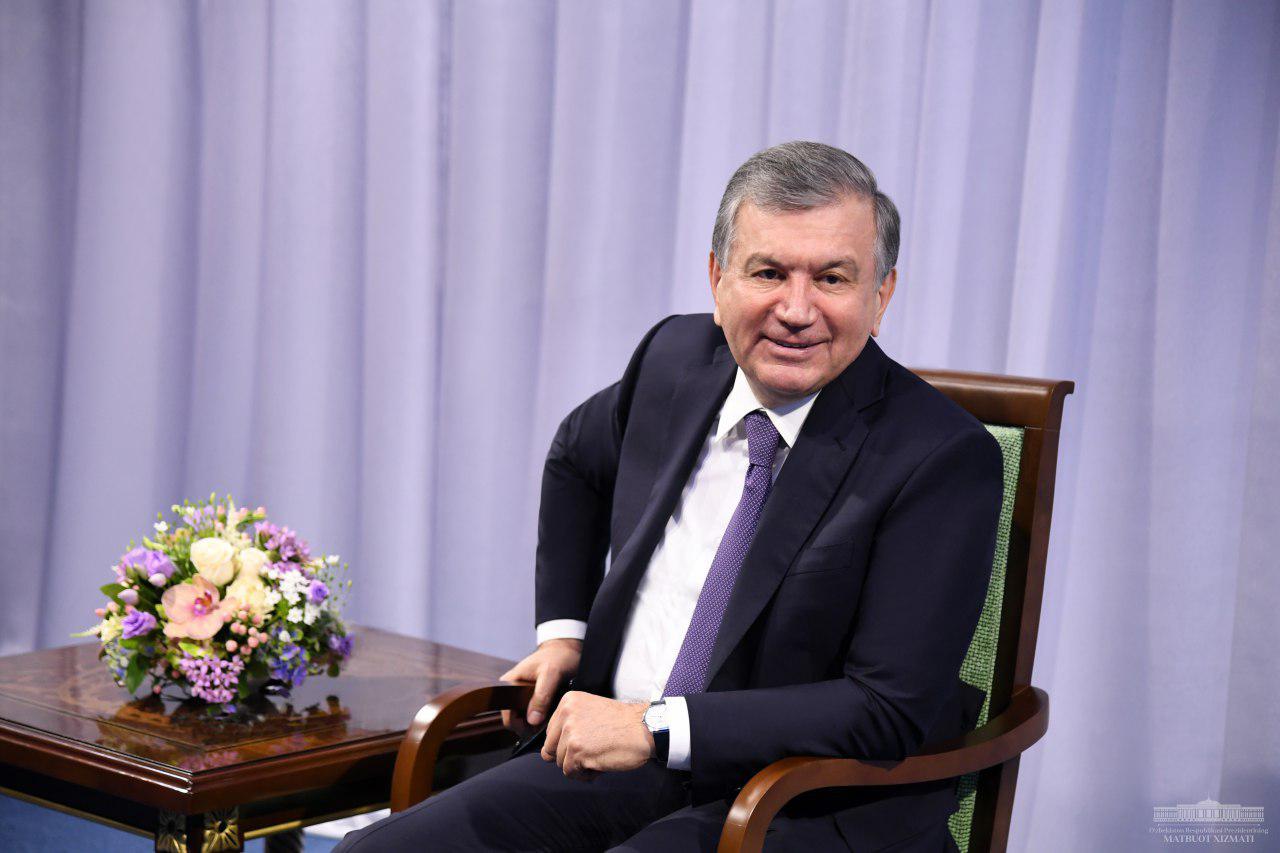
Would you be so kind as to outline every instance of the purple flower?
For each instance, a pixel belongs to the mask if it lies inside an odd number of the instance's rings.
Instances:
[[[286,663],[283,663],[271,668],[271,675],[275,679],[295,687],[301,685],[305,680],[307,673],[307,668],[305,663],[299,663],[295,666],[291,667]]]
[[[232,702],[237,694],[238,678],[244,668],[244,662],[237,657],[226,660],[208,657],[195,658],[185,653],[177,665],[187,682],[192,696],[216,704],[227,704]]]
[[[149,578],[156,574],[160,574],[167,579],[171,577],[176,568],[168,556],[162,552],[152,550],[141,547],[136,547],[125,554],[116,568],[117,576],[122,583],[127,575],[128,569],[133,568],[144,578]]]
[[[297,533],[288,527],[281,527],[266,521],[254,523],[255,535],[259,546],[269,551],[277,551],[281,562],[291,562],[303,563],[311,558],[308,544],[297,537]]]
[[[117,564],[113,567],[116,573],[118,582],[123,583],[127,580],[128,569],[132,567],[138,567],[140,572],[143,563],[144,557],[148,549],[139,546],[132,549],[122,556]]]
[[[189,512],[183,516],[183,521],[189,526],[198,530],[207,527],[212,526],[216,518],[216,508],[211,505]]]
[[[146,635],[153,631],[157,625],[157,620],[151,613],[134,609],[129,611],[122,622],[123,638],[129,639]]]
[[[335,634],[331,634],[328,639],[328,647],[344,659],[350,655],[352,650],[353,644],[352,639],[348,636]]]
[[[162,552],[147,550],[145,560],[145,568],[147,577],[151,577],[157,574],[163,575],[166,579],[171,578],[176,568],[168,556]]]
[[[296,687],[306,679],[309,660],[309,656],[304,649],[293,643],[286,643],[280,649],[278,654],[268,660],[271,676],[277,680]]]
[[[329,596],[330,592],[326,584],[319,580],[313,580],[309,586],[308,595],[308,600],[313,604],[319,604]]]

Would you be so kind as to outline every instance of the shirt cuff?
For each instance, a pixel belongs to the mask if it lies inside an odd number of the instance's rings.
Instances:
[[[587,623],[583,621],[572,619],[555,619],[538,624],[536,628],[536,642],[538,646],[551,639],[583,639],[586,633]]]
[[[675,697],[664,697],[666,712],[666,719],[669,729],[669,746],[667,766],[671,769],[691,770],[691,731],[686,701],[684,696]]]

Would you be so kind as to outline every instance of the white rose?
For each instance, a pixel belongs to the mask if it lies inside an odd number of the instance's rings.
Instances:
[[[251,547],[240,551],[236,558],[239,568],[238,578],[250,577],[256,579],[260,578],[261,570],[268,561],[268,554],[257,548]]]
[[[199,575],[215,585],[220,587],[230,582],[234,576],[236,571],[234,562],[235,550],[231,544],[220,538],[212,537],[198,540],[191,545],[190,558]]]
[[[227,599],[235,599],[238,603],[239,608],[246,610],[253,616],[266,615],[270,608],[267,602],[267,589],[256,575],[249,574],[242,570],[235,580],[227,589],[225,594]]]
[[[115,616],[109,616],[104,619],[99,628],[99,638],[102,643],[105,644],[121,636],[122,632],[121,620]]]

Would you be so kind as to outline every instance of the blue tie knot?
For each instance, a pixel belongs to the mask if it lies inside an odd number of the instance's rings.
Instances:
[[[770,418],[760,409],[745,415],[744,422],[747,433],[750,464],[762,466],[771,470],[778,447],[780,437]]]

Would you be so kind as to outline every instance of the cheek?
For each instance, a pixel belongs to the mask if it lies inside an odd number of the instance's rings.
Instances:
[[[767,307],[747,299],[737,298],[723,301],[716,307],[722,324],[729,336],[741,339],[757,337],[762,328],[768,311]]]
[[[829,310],[824,311],[823,315],[828,325],[828,331],[844,346],[850,345],[868,333],[874,320],[875,308],[874,302],[869,303],[860,299],[851,304],[843,302],[837,305],[830,306]]]

